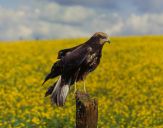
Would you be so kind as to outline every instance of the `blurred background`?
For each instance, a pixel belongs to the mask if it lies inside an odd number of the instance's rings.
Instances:
[[[161,0],[147,0],[149,1],[141,0],[85,0],[80,1],[72,0],[13,0],[0,0],[0,40],[37,39],[67,38],[82,37],[88,37],[97,31],[101,31],[106,32],[111,36],[134,35],[148,35],[163,34],[163,7],[162,9],[163,1]]]

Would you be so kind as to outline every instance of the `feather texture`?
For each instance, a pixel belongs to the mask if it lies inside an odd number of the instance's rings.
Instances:
[[[84,80],[87,75],[91,72],[94,71],[99,64],[102,53],[102,49],[105,42],[110,42],[109,38],[108,38],[107,34],[106,34],[102,32],[97,32],[99,33],[95,33],[89,40],[84,43],[74,47],[66,49],[60,50],[58,53],[58,59],[59,59],[53,66],[50,73],[46,76],[44,83],[49,79],[59,76],[60,76],[57,82],[53,85],[49,87],[45,95],[46,96],[50,95],[51,93],[51,101],[58,106],[63,106],[65,102],[71,85],[72,85],[76,82],[81,81],[79,80]]]

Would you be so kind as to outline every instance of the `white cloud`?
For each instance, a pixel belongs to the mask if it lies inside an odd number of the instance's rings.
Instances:
[[[159,34],[163,33],[163,28],[160,26],[163,26],[163,14],[152,14],[136,15],[134,14],[130,16],[127,21],[125,25],[126,27],[126,31],[128,31],[132,34]]]
[[[80,6],[70,7],[63,7],[55,3],[50,3],[52,4],[46,3],[47,4],[36,3],[38,4],[34,6],[25,6],[25,5],[15,10],[13,9],[9,9],[0,7],[0,12],[4,12],[0,14],[0,29],[1,27],[0,31],[0,39],[5,39],[34,38],[62,38],[69,37],[86,36],[86,33],[80,28],[81,27],[74,24],[80,24],[86,22],[88,18],[92,17],[94,14],[94,10],[88,9],[86,9]]]
[[[141,15],[135,14],[129,15],[124,17],[121,13],[113,12],[109,12],[109,10],[95,9],[77,5],[69,6],[61,5],[54,2],[41,1],[39,2],[37,1],[30,6],[29,4],[25,4],[15,9],[11,9],[0,6],[0,12],[0,40],[25,38],[23,39],[40,38],[64,38],[84,36],[89,36],[95,32],[100,31],[106,32],[110,35],[117,35],[140,34],[159,34],[163,33],[163,28],[160,26],[163,26],[163,13],[155,14],[146,13]]]

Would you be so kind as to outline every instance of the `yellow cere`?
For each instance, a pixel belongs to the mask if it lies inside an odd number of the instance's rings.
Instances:
[[[87,77],[86,82],[86,88],[90,95],[98,99],[99,115],[98,128],[163,128],[163,36],[144,36],[142,37],[115,37],[111,38],[111,44],[106,44],[104,47],[100,65],[96,70]],[[12,41],[5,43],[1,41],[0,46],[0,128],[73,128],[75,125],[75,109],[74,86],[72,86],[65,105],[62,109],[55,106],[52,106],[49,97],[44,98],[44,94],[49,86],[57,80],[57,78],[50,80],[43,86],[41,85],[46,75],[50,70],[57,57],[57,52],[62,49],[71,47],[80,44],[88,39],[64,39],[62,40],[51,40],[21,41]],[[83,90],[83,81],[77,84],[78,90]]]

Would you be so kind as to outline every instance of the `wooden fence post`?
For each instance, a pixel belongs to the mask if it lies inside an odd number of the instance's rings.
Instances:
[[[96,99],[91,99],[88,93],[84,93],[78,92],[76,94],[76,128],[97,128],[98,116],[98,103]]]

